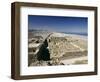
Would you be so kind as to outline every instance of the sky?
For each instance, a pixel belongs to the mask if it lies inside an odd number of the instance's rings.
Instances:
[[[66,17],[62,16],[44,16],[32,15],[28,15],[28,29],[32,29],[43,30],[54,31],[59,32],[63,32],[78,33],[87,33],[88,23],[88,18],[86,17],[70,17],[64,16]]]

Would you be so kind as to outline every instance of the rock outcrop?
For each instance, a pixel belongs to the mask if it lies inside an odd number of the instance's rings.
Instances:
[[[30,64],[28,65],[31,66],[45,66],[49,65],[47,66],[51,65],[49,66],[54,65],[63,65],[65,64],[61,62],[62,59],[75,58],[73,57],[87,56],[87,40],[85,40],[79,37],[75,36],[71,36],[66,34],[60,33],[52,33],[48,35],[45,39],[38,42],[39,43],[35,43],[37,40],[37,38],[35,42],[35,39],[34,42],[29,43],[29,46],[31,43],[31,45],[35,44],[39,44],[36,48],[36,46],[31,47],[30,52],[32,49],[33,54],[32,52],[33,58]]]

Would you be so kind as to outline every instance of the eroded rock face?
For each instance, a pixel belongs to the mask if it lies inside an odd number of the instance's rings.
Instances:
[[[48,46],[50,54],[50,58],[59,58],[63,56],[63,53],[66,51],[64,50],[66,46],[67,47],[64,43],[66,40],[65,38],[57,37],[49,37],[48,42]]]
[[[85,40],[80,39],[80,38],[68,36],[62,36],[61,38],[61,34],[59,37],[59,33],[57,37],[57,34],[52,34],[51,36],[47,38],[48,43],[48,47],[50,55],[51,60],[53,58],[59,58],[63,57],[63,56],[73,52],[74,53],[81,52],[79,53],[86,51],[87,51],[87,41]]]
[[[46,39],[41,46],[38,53],[37,54],[37,59],[40,60],[44,60],[45,61],[50,60],[50,55],[48,47],[47,49],[48,45],[47,39]]]

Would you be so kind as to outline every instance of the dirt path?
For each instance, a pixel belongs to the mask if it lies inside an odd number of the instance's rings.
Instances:
[[[75,47],[81,49],[79,50],[84,51],[84,49],[73,43],[69,43],[71,44]]]
[[[68,64],[72,64],[76,61],[88,60],[87,59],[88,57],[87,56],[84,56],[82,57],[75,58],[63,60],[60,61],[66,65]]]

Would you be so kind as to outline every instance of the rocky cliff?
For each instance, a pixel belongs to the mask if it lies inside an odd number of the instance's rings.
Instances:
[[[31,59],[35,61],[33,62],[32,60],[31,63],[28,65],[33,66],[40,66],[55,65],[63,65],[68,63],[62,63],[62,60],[64,60],[77,57],[87,56],[87,42],[86,38],[85,40],[82,38],[78,36],[71,36],[66,34],[60,33],[53,33],[49,34],[41,43],[28,43],[31,44],[40,44],[40,46],[39,47],[35,47],[35,48],[37,52],[33,52],[33,59]],[[34,50],[34,46],[30,48],[32,49],[33,50]]]

